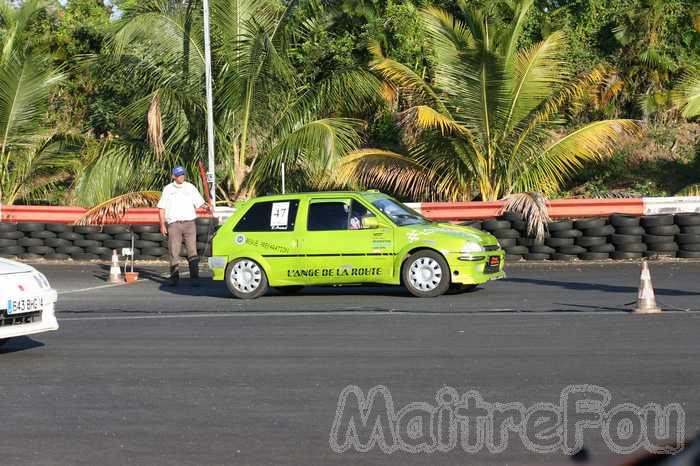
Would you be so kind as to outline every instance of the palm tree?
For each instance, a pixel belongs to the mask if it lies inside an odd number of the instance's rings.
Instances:
[[[7,1],[0,1],[0,203],[12,204],[19,199],[27,201],[39,197],[44,197],[53,186],[69,177],[76,165],[76,159],[69,146],[73,139],[57,133],[43,124],[44,114],[47,108],[51,89],[64,77],[46,65],[49,59],[40,52],[32,48],[30,28],[32,21],[45,6],[42,2],[35,0],[23,1],[17,8]]]
[[[217,167],[219,175],[219,197],[234,199],[262,190],[277,189],[282,162],[290,169],[292,185],[312,186],[326,179],[327,170],[360,144],[359,130],[364,122],[350,117],[378,96],[379,81],[369,72],[358,69],[334,70],[325,80],[315,83],[300,82],[286,54],[295,36],[304,34],[304,24],[293,21],[292,13],[298,2],[277,0],[213,0],[211,8]],[[107,66],[123,67],[143,86],[144,96],[124,111],[124,117],[132,125],[120,138],[106,142],[82,179],[76,192],[79,201],[91,205],[125,192],[156,187],[168,177],[166,167],[178,162],[193,168],[206,155],[206,141],[204,101],[204,57],[200,5],[197,1],[148,0],[126,10],[113,37]],[[110,192],[105,192],[99,179],[107,177],[115,162],[127,167],[135,164],[141,168],[115,181]]]
[[[682,114],[686,118],[692,118],[700,115],[700,68],[687,72],[680,82],[674,95],[674,100],[677,107],[681,110]]]
[[[598,68],[585,77],[575,77],[566,54],[566,38],[562,32],[554,32],[540,42],[526,48],[518,46],[532,0],[514,2],[510,21],[503,21],[498,14],[509,2],[485,2],[479,7],[459,1],[459,17],[440,9],[431,7],[423,11],[424,24],[433,47],[436,61],[433,75],[425,79],[408,66],[384,56],[379,47],[374,46],[372,68],[382,76],[391,89],[390,98],[399,99],[401,111],[395,117],[403,131],[404,154],[386,151],[360,150],[346,157],[337,179],[390,190],[405,197],[416,199],[469,200],[475,198],[492,201],[520,192],[536,191],[549,195],[557,192],[563,182],[585,162],[601,159],[611,154],[614,145],[621,136],[637,133],[639,127],[631,120],[611,120],[597,121],[567,133],[563,128],[563,117],[569,103],[593,84],[600,82],[603,76]]]

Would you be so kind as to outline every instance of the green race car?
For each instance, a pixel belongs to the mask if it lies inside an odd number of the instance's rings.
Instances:
[[[243,299],[256,298],[266,293],[270,286],[284,292],[295,292],[305,286],[372,283],[405,286],[411,294],[420,297],[433,297],[443,294],[451,287],[472,288],[489,280],[503,278],[504,253],[494,236],[472,228],[430,221],[395,199],[375,191],[363,192],[331,192],[292,194],[260,197],[242,203],[218,231],[212,241],[212,256],[209,261],[214,280],[224,280],[232,294]]]

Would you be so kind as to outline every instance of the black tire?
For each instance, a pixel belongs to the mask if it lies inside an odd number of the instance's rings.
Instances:
[[[84,239],[84,236],[80,234],[73,232],[63,232],[65,233],[60,233],[58,237],[72,242],[75,241]]]
[[[25,237],[18,240],[18,245],[25,247],[41,246],[45,245],[44,240],[42,239]]]
[[[611,253],[611,258],[615,260],[620,260],[637,259],[643,257],[643,253],[641,252],[632,252],[616,251]]]
[[[139,234],[144,233],[156,233],[160,232],[160,227],[159,225],[151,224],[147,224],[145,225],[133,225],[132,227],[132,231]]]
[[[563,261],[570,262],[574,261],[578,259],[578,255],[573,255],[558,253],[556,253],[551,255],[551,260],[556,261]]]
[[[507,229],[511,229],[511,222],[505,220],[489,219],[482,222],[483,229],[490,231]]]
[[[512,238],[503,238],[498,240],[498,242],[502,248],[517,246],[517,240]]]
[[[27,248],[27,252],[30,253],[40,255],[42,256],[48,254],[53,253],[56,251],[54,249],[47,246],[33,246]]]
[[[86,235],[85,238],[87,240],[102,242],[113,239],[111,235],[104,233],[92,233]]]
[[[575,240],[574,238],[549,238],[545,240],[545,244],[548,246],[555,248],[566,246],[570,246],[574,244]]]
[[[167,248],[161,247],[149,247],[147,248],[142,248],[141,250],[141,254],[144,255],[149,255],[153,256],[158,257],[162,256],[168,253],[168,252]]]
[[[550,255],[556,253],[556,249],[549,246],[543,245],[534,245],[529,248],[530,253],[533,254],[543,254]]]
[[[626,243],[624,244],[620,244],[615,246],[616,248],[616,252],[631,252],[640,253],[645,252],[648,248],[647,244],[641,243]]]
[[[113,236],[114,241],[115,240],[122,241],[127,241],[130,243],[132,236],[132,233],[121,233]],[[141,237],[137,234],[133,234],[134,235],[134,239],[137,240]]]
[[[675,215],[674,220],[674,224],[681,226],[700,226],[700,213],[694,212],[690,213],[679,213]]]
[[[67,254],[57,253],[51,253],[46,255],[43,257],[47,260],[56,261],[60,261],[69,260],[70,258],[71,257]]]
[[[574,221],[574,227],[580,230],[584,230],[596,228],[601,228],[605,226],[606,222],[606,218],[588,218],[586,219],[582,219]]]
[[[86,248],[93,247],[102,246],[102,242],[100,241],[91,240],[85,239],[80,239],[82,240],[77,240],[73,242],[74,245],[79,247]]]
[[[590,252],[605,253],[610,253],[615,251],[615,247],[614,245],[610,243],[606,243],[606,244],[598,246],[592,246],[588,248],[589,253]]]
[[[587,252],[587,250],[580,246],[574,245],[572,246],[565,246],[557,249],[557,253],[561,254],[572,255],[576,255],[581,254]]]
[[[256,262],[250,259],[244,258],[240,258],[229,263],[226,269],[225,278],[226,284],[230,292],[239,299],[255,299],[265,294],[269,287],[267,277],[264,268]],[[236,286],[234,282],[234,275],[236,270],[240,270],[239,267],[243,267],[251,269],[252,275],[255,279],[256,285],[250,291],[246,291],[246,287],[241,285]],[[447,275],[449,276],[449,271]]]
[[[77,253],[71,254],[71,258],[74,260],[79,261],[90,261],[99,260],[100,258],[98,255],[85,252],[81,253]]]
[[[27,252],[28,253],[22,253],[18,255],[19,259],[24,260],[38,260],[44,258],[40,255],[36,254]]]
[[[573,221],[564,220],[562,221],[550,222],[547,227],[548,231],[552,232],[569,230],[573,229]]]
[[[115,249],[119,250],[123,248],[128,248],[132,245],[130,241],[108,240],[104,242],[104,247],[110,248],[111,249]]]
[[[51,238],[45,240],[45,245],[54,248],[69,246],[73,243],[69,241],[64,239],[58,238]]]
[[[513,255],[521,255],[529,253],[529,249],[527,247],[523,246],[512,246],[514,247],[505,248],[505,250],[506,254]]]
[[[524,256],[520,255],[510,255],[506,254],[505,257],[505,262],[517,262],[522,260]]]
[[[0,247],[5,247],[16,246],[18,245],[18,241],[17,240],[9,239],[0,239]]]
[[[551,232],[551,236],[555,238],[577,238],[583,236],[583,235],[582,231],[574,229],[569,229],[571,230],[560,230]]]
[[[680,234],[676,236],[678,243],[683,244],[696,244],[700,243],[700,235],[692,234]]]
[[[16,246],[12,246],[0,247],[0,254],[5,255],[17,255],[25,252],[24,248],[18,245],[14,245]]]
[[[145,248],[151,248],[160,247],[160,242],[141,240],[136,240],[134,243],[135,247],[138,248],[144,249]]]
[[[610,242],[616,245],[629,244],[642,243],[642,236],[633,235],[629,235],[613,234],[610,238]]]
[[[92,225],[82,225],[80,226],[74,226],[73,231],[78,234],[87,235],[95,233],[100,233],[102,229],[98,226]]]
[[[690,259],[691,258],[696,259],[696,258],[700,259],[700,251],[695,251],[681,250],[677,253],[677,257],[682,258],[686,258]]]
[[[95,254],[99,256],[109,256],[110,259],[112,255],[112,249],[110,248],[105,247],[101,246],[92,246],[90,247],[86,247],[85,250],[86,253]]]
[[[607,243],[607,238],[604,236],[600,237],[588,236],[582,236],[584,237],[577,238],[575,242],[576,245],[585,247],[598,246],[603,245]]]
[[[32,222],[23,222],[18,224],[18,228],[19,230],[27,233],[45,230],[46,226],[44,223]]]
[[[516,239],[520,237],[520,233],[516,230],[512,229],[499,229],[497,230],[493,230],[492,229],[491,234],[497,238],[511,238]]]
[[[511,228],[521,232],[524,232],[527,228],[527,223],[523,221],[511,221]]]
[[[680,234],[680,227],[676,225],[666,225],[662,226],[649,227],[645,229],[647,234],[664,236],[665,235],[670,236]]]
[[[544,239],[538,240],[534,238],[522,237],[520,237],[516,240],[518,245],[530,247],[535,246],[539,246],[544,245]]]
[[[290,295],[297,294],[303,290],[304,286],[300,285],[290,285],[288,286],[282,286],[274,287],[275,290],[279,293],[283,295]]]
[[[42,231],[35,231],[30,233],[28,237],[43,239],[43,240],[57,237],[56,233],[50,231],[44,230],[40,230]]]
[[[214,230],[208,225],[197,225],[196,228],[196,234],[199,236],[205,236]]]
[[[207,226],[216,221],[217,220],[211,217],[197,217],[195,221],[197,225],[203,225]]]
[[[2,222],[0,222],[0,232],[8,232],[17,231],[18,228],[16,223]]]
[[[130,233],[130,230],[129,226],[125,225],[107,225],[103,227],[103,232],[105,233],[113,236],[119,234],[126,234]]]
[[[632,226],[630,227],[615,227],[614,233],[624,235],[631,235],[640,236],[646,233],[644,228],[640,226]]]
[[[14,231],[6,231],[0,232],[0,239],[7,239],[16,240],[21,238],[25,236],[25,233],[16,230]]]
[[[582,260],[587,261],[602,260],[606,260],[610,259],[610,254],[606,252],[587,252],[580,254],[579,257]]]
[[[674,225],[674,216],[671,214],[660,214],[654,215],[643,216],[640,221],[641,225],[646,228],[670,225]]]
[[[652,259],[663,258],[675,258],[677,255],[677,251],[648,251],[644,253],[644,256]]]
[[[666,243],[653,243],[648,246],[648,251],[661,252],[674,252],[679,250],[679,245],[674,242],[668,242]]]
[[[59,233],[63,233],[68,231],[72,231],[72,227],[69,225],[57,223],[50,223],[46,224],[46,230],[49,231],[59,234]]]
[[[458,225],[467,227],[479,230],[482,230],[482,222],[478,221],[466,221],[468,222],[459,223]]]
[[[609,236],[617,232],[614,227],[610,225],[606,225],[601,227],[586,229],[582,230],[585,236],[596,237],[602,237]]]
[[[442,255],[435,251],[429,250],[420,250],[405,259],[402,265],[402,281],[407,290],[414,296],[423,298],[440,296],[446,292],[449,288],[451,280],[450,278],[451,274],[448,264]],[[430,283],[434,288],[423,289],[414,285],[411,278],[412,268],[419,262],[430,262],[424,265],[429,268],[434,275],[429,278]]]
[[[509,211],[505,211],[501,216],[502,219],[507,221],[514,222],[524,222],[525,219],[519,214],[514,212]]]
[[[167,240],[167,237],[159,233],[152,233],[146,232],[140,234],[140,239],[146,241],[162,242]]]
[[[610,219],[610,224],[616,227],[632,227],[639,226],[640,222],[640,218],[638,217],[627,214],[611,214]]]
[[[698,235],[700,235],[700,226],[685,226],[681,227],[681,234]],[[1,232],[0,237],[3,237]]]
[[[700,251],[700,243],[685,243],[680,246],[681,250],[690,251]]]
[[[673,242],[675,237],[667,235],[658,235],[645,234],[643,237],[643,242],[647,244],[664,243]]]
[[[77,246],[74,246],[70,245],[72,246],[68,246],[58,247],[56,249],[56,253],[63,254],[71,255],[85,252],[84,249]]]
[[[551,256],[549,255],[551,254],[535,253],[528,253],[524,255],[525,260],[530,261],[540,261],[549,260]]]

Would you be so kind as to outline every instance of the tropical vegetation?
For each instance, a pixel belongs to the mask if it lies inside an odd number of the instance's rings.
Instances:
[[[700,9],[690,0],[210,0],[218,198],[224,203],[255,194],[280,191],[283,166],[288,189],[380,188],[407,200],[498,199],[522,192],[540,192],[550,196],[591,196],[692,193],[700,179]],[[40,0],[0,1],[0,198],[3,203],[72,203],[93,207],[119,195],[121,206],[146,204],[168,179],[168,167],[184,164],[197,184],[196,164],[207,159],[202,5],[200,0]]]

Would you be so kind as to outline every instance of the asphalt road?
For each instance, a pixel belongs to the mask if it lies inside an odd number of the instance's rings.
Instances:
[[[309,289],[296,296],[271,295],[247,303],[231,299],[222,283],[172,289],[161,286],[158,266],[142,270],[148,279],[131,286],[104,287],[104,267],[38,265],[58,290],[60,331],[11,341],[0,352],[0,464],[24,465],[211,464],[393,464],[572,464],[562,452],[539,454],[527,450],[516,436],[502,453],[492,454],[484,447],[472,455],[457,447],[446,453],[419,454],[346,451],[336,454],[328,443],[342,390],[356,384],[363,392],[382,384],[390,391],[396,411],[412,402],[435,403],[436,392],[447,385],[461,394],[475,389],[487,402],[558,403],[562,390],[570,384],[595,384],[611,391],[611,404],[679,403],[685,413],[686,433],[694,436],[700,425],[700,367],[698,331],[700,327],[700,263],[652,263],[652,278],[665,314],[649,316],[629,314],[627,304],[635,299],[640,269],[634,264],[552,265],[518,265],[508,268],[509,279],[491,283],[476,291],[427,300],[411,298],[398,288],[345,287]],[[625,459],[607,449],[600,432],[590,428],[583,438],[593,464],[616,464]]]

